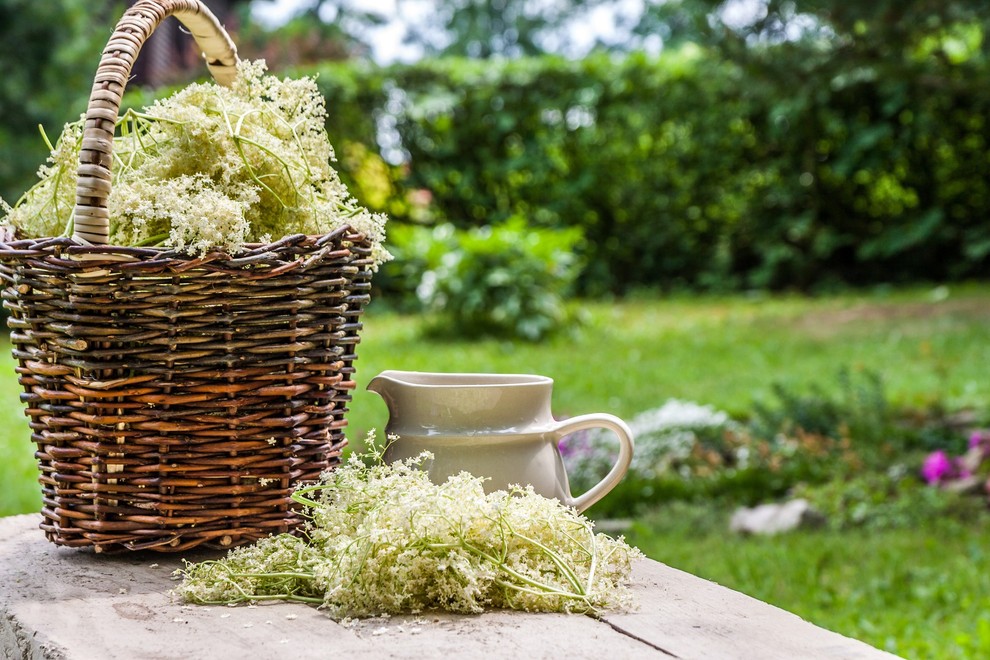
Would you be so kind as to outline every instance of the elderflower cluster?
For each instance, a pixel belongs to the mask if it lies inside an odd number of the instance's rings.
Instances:
[[[627,583],[633,560],[643,555],[623,541],[593,532],[592,523],[561,503],[535,494],[531,488],[484,493],[483,480],[464,472],[436,485],[420,467],[427,455],[391,464],[366,464],[356,457],[324,478],[321,484],[297,492],[297,499],[307,504],[310,521],[304,539],[283,535],[266,539],[253,546],[232,550],[225,559],[186,566],[178,593],[190,602],[225,603],[275,598],[319,603],[335,618],[439,609],[473,614],[488,608],[508,608],[535,611],[593,612],[631,606]]]
[[[371,213],[352,198],[331,164],[335,157],[325,129],[326,106],[313,78],[281,79],[266,74],[265,62],[240,62],[234,84],[227,88],[213,83],[193,84],[141,111],[129,110],[118,119],[118,135],[114,140],[113,181],[108,203],[111,218],[110,243],[121,245],[158,245],[196,254],[219,248],[235,254],[247,243],[266,242],[294,233],[324,234],[346,224],[367,235],[374,246],[377,263],[388,258],[383,247],[385,216]],[[70,234],[83,120],[67,124],[46,165],[39,170],[40,181],[8,212],[5,223],[19,228],[24,235],[39,237]]]

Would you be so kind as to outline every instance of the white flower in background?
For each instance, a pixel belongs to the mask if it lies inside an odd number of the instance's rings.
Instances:
[[[711,406],[698,404],[693,402],[670,399],[659,408],[641,413],[634,418],[629,426],[640,434],[646,434],[673,428],[701,428],[720,427],[729,423],[730,419],[727,413],[717,410]]]
[[[727,414],[710,406],[670,398],[661,406],[639,414],[628,422],[635,441],[635,449],[629,474],[644,478],[653,478],[666,472],[674,462],[685,459],[690,455],[698,440],[698,433],[733,428],[735,424]],[[560,448],[570,480],[576,491],[583,490],[594,484],[606,473],[618,456],[618,446],[611,433],[603,430],[594,430],[570,435],[563,440]]]

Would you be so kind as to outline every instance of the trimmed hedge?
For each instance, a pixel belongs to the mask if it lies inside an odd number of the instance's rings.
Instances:
[[[319,81],[330,102],[330,134],[365,144],[362,159],[341,163],[358,195],[372,189],[395,218],[423,220],[424,209],[409,201],[412,190],[429,190],[427,218],[469,228],[520,216],[541,227],[579,227],[587,238],[581,286],[585,293],[623,292],[640,287],[721,289],[759,287],[806,289],[834,285],[970,278],[990,275],[990,183],[985,176],[989,162],[990,68],[978,60],[935,64],[919,58],[901,79],[886,79],[863,67],[849,71],[781,48],[773,70],[743,69],[693,45],[658,57],[598,55],[577,62],[550,57],[500,61],[440,59],[382,69],[353,64],[329,64],[319,68]],[[369,167],[368,159],[378,148],[405,161],[395,168]]]
[[[496,60],[437,59],[380,69],[363,62],[330,63],[296,73],[316,74],[328,101],[328,127],[345,181],[368,206],[390,213],[397,222],[450,223],[465,229],[521,217],[537,228],[578,228],[585,237],[579,288],[583,294],[621,293],[643,287],[667,289],[822,288],[837,285],[945,281],[990,276],[990,122],[990,59],[978,45],[956,57],[937,57],[930,48],[885,53],[875,61],[861,53],[844,58],[791,42],[750,54],[743,64],[691,45],[658,57],[597,55],[576,62],[553,57]],[[20,137],[5,150],[11,168],[26,163]]]

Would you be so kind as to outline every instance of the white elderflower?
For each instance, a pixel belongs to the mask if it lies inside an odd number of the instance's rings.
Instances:
[[[114,140],[113,184],[108,201],[111,218],[110,243],[122,245],[159,245],[198,255],[217,249],[237,253],[247,243],[265,242],[290,234],[325,234],[346,224],[368,235],[377,264],[390,256],[383,248],[385,217],[362,208],[348,192],[332,165],[334,154],[325,129],[326,106],[313,78],[281,79],[266,74],[265,62],[240,62],[235,83],[227,88],[214,83],[192,84],[141,111],[127,110],[118,121],[119,134]],[[5,223],[18,227],[24,234],[37,237],[71,234],[78,157],[82,139],[82,120],[67,125],[39,174],[40,180],[6,216]]]
[[[325,474],[320,484],[299,490],[294,498],[308,507],[309,523],[303,540],[283,534],[230,552],[226,559],[187,566],[178,592],[188,600],[201,603],[242,602],[272,597],[319,603],[335,618],[441,609],[474,614],[490,607],[546,611],[590,612],[631,605],[626,584],[633,560],[643,555],[623,542],[594,532],[591,522],[558,502],[535,494],[531,488],[485,494],[482,479],[463,472],[437,485],[418,466],[429,458],[425,456],[388,465],[378,463],[366,464],[354,457],[335,471]]]

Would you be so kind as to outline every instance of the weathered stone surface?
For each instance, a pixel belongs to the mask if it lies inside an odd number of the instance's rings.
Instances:
[[[815,511],[806,499],[795,499],[781,504],[764,504],[752,508],[740,507],[732,515],[729,525],[732,532],[762,535],[771,535],[789,531],[802,527],[810,527],[819,526],[823,520],[821,514]]]
[[[548,658],[740,658],[781,659],[848,658],[868,660],[893,657],[867,645],[817,627],[775,607],[653,561],[640,561],[634,569],[633,586],[640,608],[634,612],[610,614],[599,620],[583,616],[496,611],[477,616],[432,614],[364,620],[350,625],[338,624],[314,608],[296,604],[270,603],[253,607],[209,607],[184,605],[169,598],[172,571],[181,565],[181,557],[148,553],[107,555],[55,547],[37,530],[38,516],[0,518],[0,658],[39,660],[153,660],[309,658]],[[186,558],[199,561],[217,553],[196,552]]]

